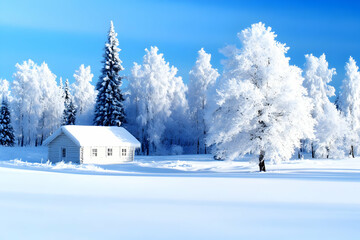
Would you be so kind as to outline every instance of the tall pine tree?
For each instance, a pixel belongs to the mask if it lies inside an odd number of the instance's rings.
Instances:
[[[71,94],[70,92],[68,78],[65,83],[64,92],[64,108],[62,125],[75,125],[76,115],[76,109],[73,103]]]
[[[122,62],[119,58],[119,52],[117,34],[114,29],[112,20],[108,37],[108,41],[105,45],[104,64],[102,71],[102,73],[96,86],[96,90],[98,90],[98,93],[96,101],[95,110],[94,125],[101,126],[119,126],[125,122],[125,116],[123,103],[124,101],[124,97],[122,93],[120,88],[122,84],[122,77],[118,74],[123,68],[121,64]]]
[[[0,113],[0,145],[5,146],[13,146],[14,144],[15,139],[14,132],[13,128],[11,124],[10,113],[8,105],[6,98],[3,98]]]

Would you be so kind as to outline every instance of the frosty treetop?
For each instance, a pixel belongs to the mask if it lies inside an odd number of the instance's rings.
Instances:
[[[258,23],[243,31],[238,36],[242,43],[243,48],[239,50],[233,47],[227,48],[224,52],[228,58],[225,62],[225,68],[224,73],[219,83],[217,97],[208,120],[210,128],[207,143],[215,145],[216,155],[222,158],[233,159],[248,153],[259,154],[266,159],[277,161],[289,159],[294,152],[295,147],[299,147],[300,139],[311,137],[314,123],[310,115],[311,105],[310,99],[306,97],[306,91],[302,85],[303,79],[301,75],[301,71],[298,67],[289,65],[289,58],[285,56],[289,48],[275,40],[276,35],[262,23]]]

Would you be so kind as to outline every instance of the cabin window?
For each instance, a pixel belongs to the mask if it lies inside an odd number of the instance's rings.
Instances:
[[[96,148],[92,149],[92,155],[93,157],[97,157],[97,153],[98,153]]]
[[[112,156],[113,154],[113,149],[112,148],[108,148],[107,151],[107,156]]]
[[[122,156],[126,156],[127,154],[127,149],[123,148],[122,151]]]
[[[66,148],[62,148],[62,158],[66,158]]]

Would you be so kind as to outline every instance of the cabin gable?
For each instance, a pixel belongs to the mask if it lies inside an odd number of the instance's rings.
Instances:
[[[48,159],[52,162],[60,162],[60,161],[76,163],[80,163],[80,147],[75,144],[70,138],[63,133],[62,133],[58,136],[48,144]]]

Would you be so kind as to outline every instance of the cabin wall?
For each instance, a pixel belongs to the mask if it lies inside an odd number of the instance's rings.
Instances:
[[[82,148],[83,154],[83,159],[82,163],[103,164],[113,164],[132,161],[134,160],[134,156],[135,148],[131,147],[123,146],[110,146],[106,147],[102,146],[95,146],[89,147],[87,146]],[[108,148],[112,149],[112,156],[108,156]],[[92,148],[97,150],[97,156],[93,156],[93,152]],[[126,149],[126,156],[122,156],[122,149]]]
[[[53,140],[48,146],[48,159],[52,162],[59,162],[63,160],[65,162],[80,163],[80,147],[79,147],[66,136],[65,134],[61,133],[58,137]],[[66,157],[62,159],[61,149],[63,148],[67,149],[66,150]]]
[[[102,164],[113,164],[132,161],[134,160],[135,151],[135,147],[123,146],[111,146],[107,147],[101,146],[94,146],[90,147],[86,146],[82,147],[77,146],[74,142],[63,133],[62,133],[52,141],[48,144],[48,159],[54,163],[62,161],[66,162],[79,163]],[[66,148],[66,157],[62,159],[62,148]],[[93,156],[92,149],[97,149],[97,156]],[[112,149],[112,156],[108,156],[108,149]],[[126,157],[122,153],[123,149],[126,149]]]

